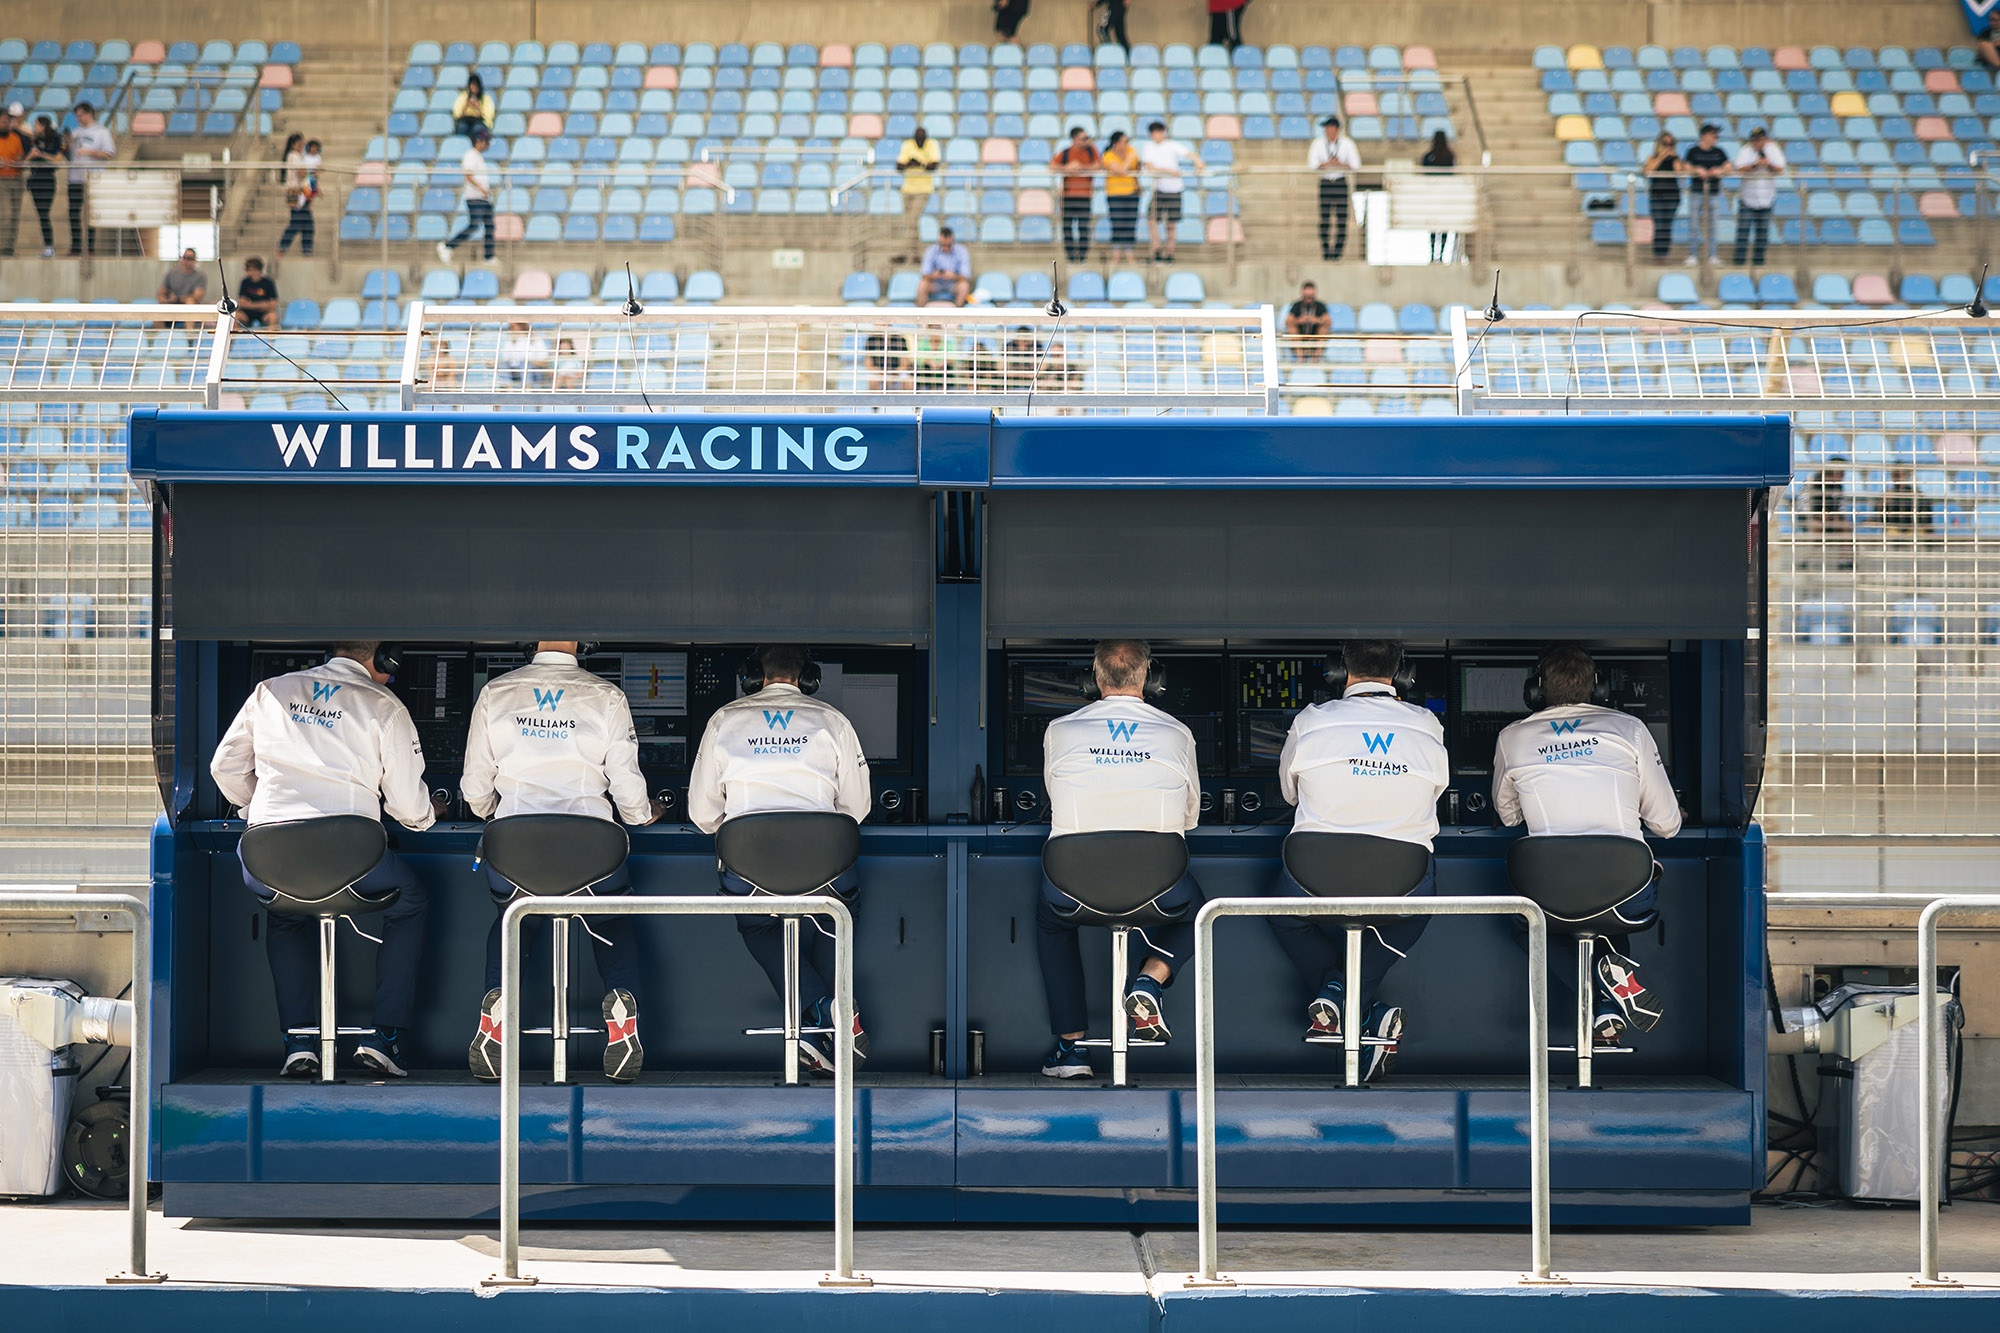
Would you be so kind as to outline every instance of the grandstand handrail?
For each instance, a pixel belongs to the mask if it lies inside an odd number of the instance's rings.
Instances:
[[[13,354],[0,353],[0,402],[73,402],[83,396],[100,401],[198,403],[214,409],[219,405],[220,373],[234,319],[212,305],[191,306],[154,303],[0,302],[0,331],[13,326],[86,327],[143,322],[189,330],[190,350],[201,353],[201,375],[171,388],[164,384],[101,385],[42,384],[49,374],[23,374],[18,344]],[[78,363],[67,358],[60,363],[65,369]],[[43,362],[44,373],[53,365]],[[200,340],[210,339],[205,349]]]

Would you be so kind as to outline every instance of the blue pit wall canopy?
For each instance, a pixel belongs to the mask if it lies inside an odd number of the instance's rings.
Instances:
[[[863,828],[856,998],[874,1047],[860,1084],[859,1216],[889,1220],[1188,1222],[1193,1216],[1192,994],[1167,991],[1173,1045],[1134,1054],[1134,1087],[1057,1084],[1036,1072],[1050,1040],[1035,951],[1040,848],[1047,832],[1038,728],[1076,702],[1077,667],[1100,635],[1148,636],[1203,753],[1204,820],[1189,836],[1194,874],[1211,897],[1273,893],[1287,824],[1271,751],[1329,649],[1351,635],[1403,637],[1454,753],[1436,852],[1440,893],[1505,893],[1508,843],[1487,802],[1492,737],[1533,657],[1550,641],[1583,642],[1660,740],[1689,817],[1680,836],[1660,841],[1662,925],[1631,944],[1669,1015],[1584,1091],[1557,1089],[1553,1106],[1555,1218],[1561,1224],[1742,1223],[1764,1174],[1763,845],[1750,814],[1762,758],[1765,497],[1789,479],[1789,424],[1766,417],[1386,419],[1013,417],[939,410],[859,416],[134,413],[130,465],[156,502],[155,741],[165,806],[153,839],[161,1120],[158,1168],[173,1215],[478,1218],[496,1203],[498,1094],[465,1074],[493,908],[474,864],[479,825],[461,808],[427,832],[390,831],[429,889],[430,923],[407,1083],[284,1086],[260,918],[234,855],[242,824],[206,775],[216,741],[257,678],[311,662],[335,639],[398,638],[432,786],[454,793],[465,713],[478,683],[538,636],[601,639],[592,670],[672,678],[671,703],[640,717],[648,786],[680,802],[703,710],[734,694],[734,664],[756,642],[808,641],[868,727],[876,807]],[[1383,987],[1408,1017],[1397,1077],[1360,1093],[1340,1090],[1337,1052],[1299,1042],[1308,988],[1261,924],[1218,931],[1223,1220],[1496,1223],[1526,1218],[1523,957],[1495,918],[1437,921]],[[645,1078],[526,1089],[523,1210],[530,1216],[778,1220],[824,1218],[830,1205],[831,1091],[776,1087],[777,1045],[739,1032],[779,1021],[768,982],[722,920],[646,921]],[[713,893],[714,846],[675,813],[631,835],[636,892]],[[368,946],[342,935],[341,1021],[363,1021],[370,998]],[[1107,1027],[1102,936],[1084,932],[1094,1033]],[[580,1012],[596,1012],[588,950],[573,968]],[[528,1039],[526,1068],[547,1070],[547,1039]]]

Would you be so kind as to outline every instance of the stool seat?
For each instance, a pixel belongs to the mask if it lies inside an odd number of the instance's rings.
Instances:
[[[629,856],[629,836],[624,828],[608,819],[574,814],[526,814],[488,821],[482,835],[479,854],[486,864],[515,886],[518,893],[536,896],[561,896],[574,894],[617,873]]]
[[[1287,871],[1298,884],[1313,896],[1329,898],[1407,895],[1420,884],[1430,869],[1431,851],[1413,842],[1365,834],[1321,832],[1295,832],[1286,837],[1282,852]]]
[[[817,892],[854,866],[860,854],[858,823],[847,815],[830,812],[793,811],[740,815],[725,822],[715,835],[717,857],[724,867],[765,893],[793,897]]]
[[[275,894],[267,908],[280,914],[330,918],[385,910],[399,900],[399,891],[373,897],[359,895],[352,888],[381,862],[387,850],[386,833],[380,821],[355,814],[258,824],[246,830],[239,843],[239,857],[246,871]]]
[[[1053,885],[1081,905],[1081,911],[1071,916],[1084,924],[1131,926],[1177,921],[1185,915],[1185,909],[1163,911],[1155,906],[1156,900],[1177,884],[1187,871],[1188,857],[1185,837],[1168,832],[1107,831],[1056,836],[1045,842],[1042,856],[1043,870]]]
[[[1563,933],[1623,933],[1647,928],[1657,916],[1650,912],[1637,919],[1620,915],[1617,909],[1651,884],[1655,869],[1651,849],[1643,840],[1615,835],[1541,835],[1522,838],[1510,847],[1506,864],[1513,889],[1543,908],[1553,928]]]

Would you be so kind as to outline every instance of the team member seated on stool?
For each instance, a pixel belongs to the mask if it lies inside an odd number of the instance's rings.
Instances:
[[[1543,703],[1532,715],[1505,728],[1498,737],[1494,765],[1493,806],[1503,825],[1527,824],[1529,835],[1607,835],[1641,839],[1641,826],[1664,839],[1678,834],[1683,820],[1678,801],[1652,735],[1640,718],[1590,702],[1598,680],[1594,661],[1579,647],[1556,647],[1545,653],[1536,667]],[[1639,981],[1637,964],[1627,956],[1630,936],[1609,934],[1597,950],[1595,968],[1595,1045],[1617,1047],[1628,1025],[1648,1032],[1660,1021],[1664,1009],[1657,995]],[[1551,949],[1551,985],[1575,998],[1574,954]],[[1621,916],[1640,922],[1653,910],[1659,871],[1655,862],[1654,883],[1616,909]],[[1551,1012],[1562,1013],[1562,1001],[1551,994]],[[1525,928],[1517,923],[1516,935],[1525,948]]]
[[[1395,684],[1404,662],[1403,644],[1389,640],[1351,640],[1340,651],[1344,672],[1328,671],[1330,682],[1344,680],[1341,697],[1303,709],[1295,719],[1280,756],[1279,777],[1283,799],[1297,807],[1293,832],[1362,834],[1419,844],[1429,851],[1437,834],[1436,802],[1449,781],[1449,764],[1440,719],[1427,708],[1401,701]],[[1374,918],[1363,931],[1359,1002],[1365,1035],[1387,1043],[1363,1046],[1362,1078],[1369,1081],[1391,1070],[1403,1028],[1403,1010],[1377,1002],[1377,989],[1390,968],[1416,944],[1430,917]],[[1345,964],[1334,933],[1312,918],[1272,917],[1271,928],[1311,990],[1308,1037],[1333,1039],[1342,1036]],[[1311,897],[1286,871],[1278,886],[1281,896]],[[1435,865],[1406,897],[1435,894]]]
[[[225,799],[242,809],[248,826],[342,815],[388,816],[413,831],[430,827],[439,814],[423,782],[424,761],[415,727],[404,704],[386,688],[395,662],[376,641],[339,642],[326,664],[262,681],[253,690],[214,752],[210,772]],[[382,915],[372,1033],[359,1038],[353,1054],[358,1065],[381,1074],[403,1078],[398,1038],[414,1017],[415,993],[426,928],[427,896],[421,881],[394,851],[390,851],[354,888],[360,895],[378,897],[400,890],[396,904]],[[318,1008],[318,925],[310,917],[268,912],[265,933],[285,1048],[283,1076],[315,1079],[320,1073],[318,1041],[292,1031],[313,1025]],[[267,905],[275,894],[244,871],[245,885]]]
[[[746,693],[714,712],[704,732],[690,777],[688,813],[700,830],[713,835],[726,821],[743,815],[797,811],[837,812],[860,822],[870,812],[872,797],[868,765],[854,726],[836,707],[811,697],[819,682],[819,669],[802,645],[767,645],[758,649],[744,670]],[[835,937],[815,920],[798,970],[803,1027],[829,1027],[835,960]],[[735,918],[745,944],[781,998],[784,993],[785,962],[781,919],[772,916],[746,915]],[[832,1036],[800,1036],[800,1066],[813,1075],[828,1076],[834,1072]],[[859,892],[859,878],[848,870],[824,888],[853,908]],[[722,892],[739,896],[755,892],[754,885],[717,865]],[[867,1039],[860,1022],[858,1002],[853,1002],[856,1061],[867,1058]]]
[[[1095,648],[1093,671],[1100,699],[1050,723],[1044,738],[1045,778],[1051,810],[1051,838],[1083,833],[1133,831],[1183,834],[1198,823],[1200,796],[1195,741],[1187,725],[1145,701],[1145,690],[1152,661],[1147,643],[1132,639],[1106,639]],[[1076,922],[1065,918],[1080,906],[1044,877],[1037,909],[1037,950],[1055,1044],[1041,1071],[1054,1078],[1090,1077],[1093,1071],[1080,1041],[1088,1031],[1085,980]],[[1171,1037],[1162,1009],[1162,992],[1193,953],[1196,914],[1205,898],[1189,873],[1156,902],[1166,912],[1186,908],[1177,925],[1137,931],[1149,952],[1125,994],[1133,1038],[1165,1042]]]
[[[620,688],[581,668],[577,641],[541,641],[530,664],[489,681],[478,697],[471,715],[460,790],[472,812],[482,818],[545,814],[577,815],[610,820],[613,803],[627,825],[645,825],[661,817],[666,807],[646,793],[629,704]],[[600,976],[607,989],[601,1009],[607,1032],[603,1071],[614,1081],[629,1081],[642,1071],[643,1051],[638,1032],[641,966],[636,921],[630,917],[585,918]],[[497,1081],[501,1074],[501,915],[517,888],[489,864],[485,869],[497,911],[486,943],[485,990],[478,1031],[469,1048],[469,1067],[480,1080]],[[584,890],[594,896],[620,895],[630,891],[629,873],[624,868]],[[548,917],[524,922],[524,950],[532,952],[548,939]]]

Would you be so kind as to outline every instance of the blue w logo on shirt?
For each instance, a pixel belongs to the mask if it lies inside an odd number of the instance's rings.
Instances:
[[[1568,719],[1566,720],[1551,720],[1550,724],[1554,732],[1558,734],[1571,733],[1575,731],[1581,719]]]
[[[328,701],[342,686],[338,684],[328,684],[320,682],[315,682],[311,684],[314,702]]]
[[[1390,749],[1393,739],[1393,733],[1386,733],[1377,735],[1361,734],[1369,753],[1387,753]]]
[[[785,710],[781,712],[770,710],[763,710],[763,715],[768,727],[783,730],[787,729],[795,710]]]
[[[1113,740],[1130,742],[1135,739],[1139,724],[1135,721],[1106,720],[1110,735]]]
[[[555,711],[564,693],[564,689],[544,690],[536,687],[533,692],[535,696],[537,711]]]

